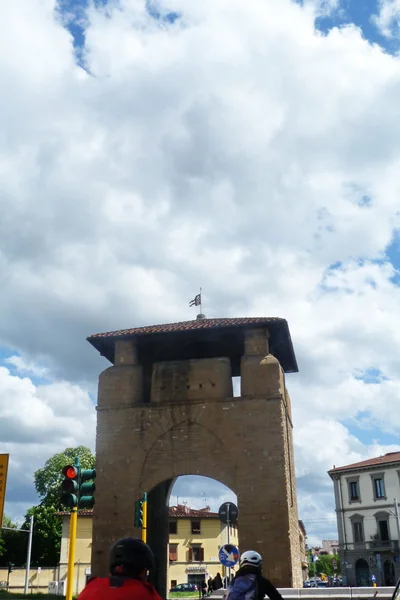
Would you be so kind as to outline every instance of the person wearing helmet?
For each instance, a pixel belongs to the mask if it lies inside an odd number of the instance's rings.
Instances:
[[[98,578],[94,577],[90,579],[78,598],[79,600],[162,600],[153,586],[147,582],[147,573],[154,565],[154,556],[149,546],[139,539],[126,537],[114,543],[110,552],[109,569],[110,577]]]
[[[266,595],[272,600],[283,600],[279,592],[271,582],[262,575],[262,557],[257,551],[246,551],[241,555],[239,563],[240,567],[236,574],[233,583],[228,592],[225,600],[263,600]]]

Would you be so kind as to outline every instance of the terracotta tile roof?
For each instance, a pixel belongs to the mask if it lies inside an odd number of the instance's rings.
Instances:
[[[355,470],[369,467],[373,467],[383,465],[387,465],[393,463],[400,462],[400,451],[398,452],[391,452],[379,457],[369,459],[359,462],[340,467],[335,467],[328,472],[329,474],[344,471],[351,470]]]
[[[182,518],[219,518],[219,514],[215,512],[211,512],[209,506],[202,509],[192,509],[184,505],[178,505],[169,507],[169,517]]]
[[[242,318],[226,318],[196,319],[189,321],[174,323],[145,326],[95,334],[88,337],[87,341],[103,356],[113,363],[115,356],[115,345],[118,340],[125,340],[136,339],[139,349],[139,355],[143,350],[146,360],[152,361],[153,354],[159,357],[164,353],[159,354],[163,342],[168,343],[172,342],[179,348],[181,343],[176,341],[175,336],[179,336],[182,342],[184,337],[191,338],[191,344],[196,344],[197,338],[210,338],[228,336],[230,339],[224,343],[229,345],[229,355],[232,360],[233,376],[240,375],[240,360],[243,353],[242,344],[243,346],[244,329],[250,326],[256,328],[267,327],[270,335],[270,351],[277,358],[285,372],[289,373],[298,372],[298,367],[287,321],[283,318],[273,317],[246,317]],[[193,357],[184,355],[184,345],[178,353],[183,356],[176,356],[174,360],[184,360]],[[168,360],[162,357],[157,360]],[[210,339],[208,343],[213,344]]]
[[[206,507],[202,509],[191,509],[184,505],[177,505],[169,508],[169,517],[182,518],[219,518],[218,513],[210,511],[210,507]],[[78,513],[79,516],[85,516],[89,517],[93,516],[93,510],[89,509],[79,510]],[[67,516],[70,514],[69,511],[60,511],[56,513],[59,516]]]
[[[273,323],[280,323],[285,324],[287,320],[277,317],[248,317],[244,318],[225,318],[203,319],[166,324],[154,325],[108,332],[90,335],[87,339],[89,341],[98,338],[133,336],[139,336],[160,333],[179,332],[184,331],[209,329],[221,327],[249,325],[247,324],[262,325],[267,325]]]

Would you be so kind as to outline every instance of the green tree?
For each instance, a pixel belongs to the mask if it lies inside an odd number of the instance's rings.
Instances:
[[[32,564],[39,566],[55,566],[59,561],[59,555],[61,543],[62,520],[56,513],[65,509],[61,503],[61,496],[62,468],[73,463],[75,457],[79,457],[82,468],[91,470],[95,465],[95,458],[89,449],[83,446],[75,448],[68,448],[62,452],[55,455],[48,459],[43,467],[34,473],[34,480],[35,488],[40,498],[40,504],[28,509],[22,528],[29,529],[30,515],[34,515],[34,523],[32,553]]]
[[[319,555],[318,559],[315,563],[310,560],[309,563],[309,576],[312,577],[321,575],[322,573],[328,576],[333,576],[336,572],[336,574],[340,574],[340,565],[341,565],[339,556],[337,555],[325,554],[327,555]],[[336,570],[334,567],[335,562],[336,560]]]
[[[45,504],[49,506],[59,507],[61,510],[60,493],[60,486],[63,477],[61,473],[63,467],[69,464],[73,464],[74,458],[79,457],[82,468],[87,469],[93,469],[95,465],[95,457],[87,447],[81,446],[74,448],[66,448],[63,452],[56,454],[46,461],[45,465],[34,473],[34,478],[35,488],[41,500],[41,504]]]
[[[33,515],[34,519],[33,539],[32,548],[32,564],[36,566],[55,566],[59,562],[59,558],[61,542],[62,520],[57,514],[59,509],[53,506],[48,506],[45,504],[40,504],[29,509],[25,517],[25,521],[21,528],[25,529],[29,529],[30,523],[30,516]]]
[[[8,528],[1,530],[0,539],[0,566],[6,566],[9,561],[19,565],[25,560],[28,538],[26,534],[18,531],[19,525],[15,523],[6,515],[3,516],[3,526]]]

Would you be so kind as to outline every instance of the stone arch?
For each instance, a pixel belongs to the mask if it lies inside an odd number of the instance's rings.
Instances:
[[[205,425],[194,422],[189,419],[185,419],[171,427],[165,433],[161,434],[149,449],[144,460],[141,471],[140,484],[141,489],[150,490],[160,483],[166,480],[172,480],[183,475],[202,475],[219,481],[228,487],[235,491],[236,485],[236,470],[235,463],[227,447],[214,431],[208,429]]]

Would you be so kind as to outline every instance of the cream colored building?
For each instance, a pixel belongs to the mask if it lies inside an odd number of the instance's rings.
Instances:
[[[400,549],[399,540],[400,534],[395,512],[395,500],[400,500],[400,452],[393,452],[378,457],[340,467],[334,467],[329,473],[334,485],[335,500],[339,538],[339,553],[342,564],[343,581],[353,586],[370,586],[374,575],[378,586],[393,586],[400,576]]]
[[[209,577],[214,578],[219,572],[222,578],[227,574],[218,559],[219,548],[228,542],[228,527],[219,521],[218,513],[211,512],[209,507],[199,510],[191,509],[183,505],[170,507],[169,518],[169,552],[168,583],[169,588],[180,583],[199,583],[205,579],[207,581]],[[229,531],[229,542],[236,546],[238,542],[238,532],[236,526],[230,526]]]

